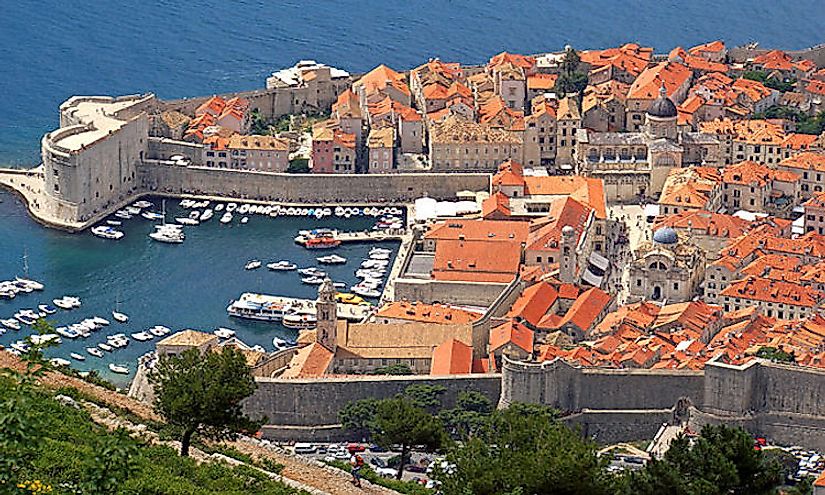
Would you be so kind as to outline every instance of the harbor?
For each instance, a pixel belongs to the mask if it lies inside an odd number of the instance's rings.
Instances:
[[[313,217],[251,215],[245,225],[237,218],[231,224],[221,224],[216,217],[197,226],[184,226],[186,241],[176,246],[155,241],[149,238],[159,220],[150,220],[138,215],[115,227],[125,234],[119,241],[99,238],[90,233],[72,234],[42,227],[30,219],[23,203],[9,192],[0,192],[0,280],[11,280],[24,274],[22,255],[27,252],[29,278],[44,284],[44,290],[19,295],[13,299],[0,299],[0,319],[9,319],[22,309],[37,309],[40,304],[54,305],[53,300],[69,295],[80,299],[83,305],[70,311],[61,309],[46,318],[56,327],[68,327],[96,317],[111,321],[84,339],[61,338],[62,344],[46,351],[48,357],[69,360],[73,367],[81,371],[95,370],[122,386],[131,377],[111,370],[108,364],[125,365],[132,371],[137,358],[152,349],[159,338],[142,342],[131,337],[160,325],[175,331],[190,328],[211,332],[219,328],[233,329],[244,342],[272,350],[274,337],[288,341],[297,337],[297,330],[284,327],[280,322],[269,323],[229,317],[225,309],[242,294],[248,292],[311,300],[317,296],[317,286],[301,283],[297,268],[318,267],[328,273],[333,280],[345,283],[345,291],[362,281],[354,274],[373,247],[391,250],[390,261],[394,260],[400,242],[390,240],[366,243],[345,243],[333,250],[313,251],[295,244],[294,238],[300,231],[327,228],[343,232],[371,231],[377,218],[369,216],[337,217],[333,215],[320,219]],[[89,355],[85,348],[104,344],[117,333],[129,337],[129,344],[99,358]],[[188,216],[193,209],[180,207],[177,200],[166,199],[167,223]],[[30,327],[23,325],[19,331],[9,330],[0,336],[0,344],[6,347],[32,333]],[[348,259],[345,264],[322,264],[316,258],[333,254]],[[266,265],[289,260],[297,270],[284,271],[267,269]],[[111,315],[115,309],[129,316],[127,323],[117,323]],[[251,259],[261,259],[263,267],[252,270],[243,270]],[[149,198],[153,211],[162,211],[160,198]],[[85,362],[70,357],[72,353],[85,356]]]

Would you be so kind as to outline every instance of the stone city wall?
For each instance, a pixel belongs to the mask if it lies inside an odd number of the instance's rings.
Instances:
[[[609,444],[632,441],[652,439],[662,424],[670,421],[673,415],[671,409],[650,409],[646,410],[586,410],[563,417],[563,422],[568,426],[575,429],[579,429],[582,436],[590,439],[600,444]]]
[[[390,398],[402,392],[409,386],[418,384],[443,386],[448,390],[442,397],[445,407],[454,407],[458,394],[464,391],[476,391],[486,395],[494,404],[499,400],[501,377],[497,374],[476,375],[438,376],[366,376],[338,378],[299,379],[255,378],[259,388],[244,404],[245,411],[254,417],[267,417],[267,424],[282,426],[319,426],[334,425],[339,422],[338,413],[347,403],[368,398]]]
[[[394,282],[395,300],[405,299],[412,301],[421,301],[427,303],[441,303],[458,305],[489,306],[495,301],[507,286],[506,284],[488,283],[478,283],[458,282],[411,278],[399,278]]]
[[[285,174],[228,170],[199,167],[184,167],[152,162],[143,164],[140,170],[140,183],[147,192],[178,194],[203,194],[272,201],[303,203],[368,202],[410,202],[425,195],[437,199],[454,199],[459,190],[489,190],[490,176],[485,174],[413,174],[361,175],[351,174],[341,175]]]

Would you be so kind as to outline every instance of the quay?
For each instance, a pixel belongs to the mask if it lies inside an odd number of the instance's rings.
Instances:
[[[402,241],[404,236],[403,228],[396,231],[359,231],[343,232],[333,231],[332,238],[343,243],[361,243],[374,242],[397,241]],[[295,242],[300,245],[305,246],[309,237],[303,235],[299,235],[295,237]]]

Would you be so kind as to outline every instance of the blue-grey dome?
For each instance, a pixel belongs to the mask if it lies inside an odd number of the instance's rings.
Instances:
[[[667,95],[664,85],[660,89],[659,97],[653,101],[647,111],[647,114],[654,117],[663,118],[672,118],[677,117],[678,114],[677,109],[674,103]]]
[[[656,230],[653,235],[653,241],[659,244],[676,244],[678,241],[678,237],[677,233],[673,228],[669,227],[663,227]]]

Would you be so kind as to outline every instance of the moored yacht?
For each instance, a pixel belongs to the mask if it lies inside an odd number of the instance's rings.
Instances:
[[[220,220],[221,224],[227,224],[231,222],[233,218],[233,216],[231,212],[227,211],[222,216]]]
[[[114,364],[115,363],[110,363],[108,366],[110,370],[114,373],[123,374],[129,374],[129,371],[128,367]]]
[[[185,236],[180,225],[167,224],[156,226],[155,232],[150,233],[148,237],[160,242],[177,244],[184,242]]]
[[[244,266],[245,270],[252,270],[260,268],[262,265],[261,261],[257,260],[250,260]]]
[[[328,264],[343,264],[347,262],[347,258],[334,254],[318,257],[316,259],[319,263]]]
[[[236,334],[236,332],[230,329],[221,327],[214,330],[213,334],[222,339],[228,339],[234,337]]]
[[[317,323],[317,319],[315,315],[305,314],[288,314],[283,317],[282,323],[284,327],[292,329],[308,329],[315,328]]]
[[[194,219],[189,217],[178,217],[174,219],[178,223],[182,225],[191,226],[196,226],[200,224],[200,222],[198,219]]]
[[[202,222],[203,222],[207,221],[212,218],[214,214],[212,209],[205,209],[198,219]]]
[[[124,237],[124,233],[113,228],[113,227],[106,225],[99,225],[91,229],[91,233],[96,236],[101,238],[114,240],[118,240]]]
[[[289,271],[297,269],[297,265],[286,260],[281,260],[281,261],[270,263],[266,265],[269,270],[278,271]]]

